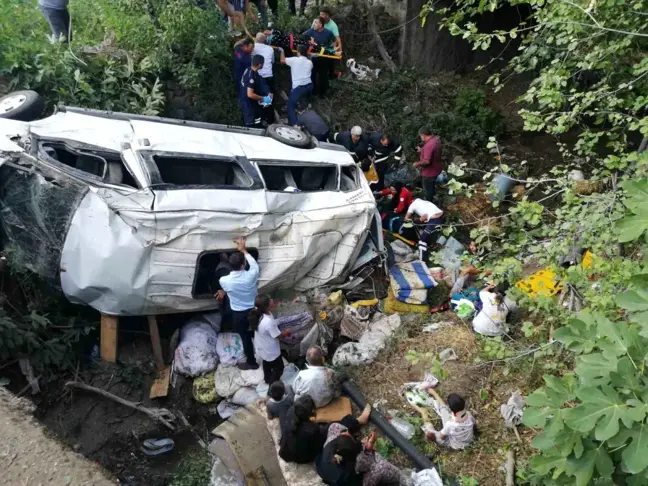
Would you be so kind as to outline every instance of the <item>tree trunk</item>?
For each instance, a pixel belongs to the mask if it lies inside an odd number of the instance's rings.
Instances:
[[[464,72],[473,70],[477,65],[486,65],[495,57],[500,57],[502,62],[516,54],[520,38],[505,45],[495,41],[487,51],[473,51],[470,43],[459,36],[452,36],[447,29],[440,30],[439,26],[440,16],[432,12],[428,14],[424,27],[419,19],[409,22],[404,26],[401,38],[401,49],[400,62],[402,67],[416,67],[428,73],[451,72]],[[503,7],[492,13],[487,13],[476,19],[478,29],[482,32],[491,32],[498,29],[508,30],[516,26],[528,16],[528,6]],[[407,0],[406,20],[410,20],[416,17],[428,0]],[[435,0],[435,9],[452,8],[454,0]],[[499,62],[490,66],[496,69],[503,67]]]
[[[362,4],[367,13],[367,20],[369,31],[372,34],[373,40],[383,60],[391,72],[395,72],[397,68],[391,57],[388,53],[379,34],[373,11],[371,10],[371,6],[368,0],[362,0]]]
[[[401,39],[401,66],[413,66],[429,73],[433,73],[462,70],[472,61],[472,52],[470,44],[461,38],[452,36],[447,29],[439,30],[439,16],[433,12],[428,15],[424,27],[420,19],[407,23],[404,27]],[[426,0],[407,0],[407,20],[413,19],[427,2]],[[447,0],[437,2],[436,8],[442,8],[450,6],[451,2]]]

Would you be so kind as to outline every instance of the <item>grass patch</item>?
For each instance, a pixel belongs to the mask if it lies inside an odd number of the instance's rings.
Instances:
[[[205,486],[209,484],[212,464],[211,456],[206,451],[202,450],[193,452],[183,458],[178,467],[177,471],[173,476],[168,486]]]

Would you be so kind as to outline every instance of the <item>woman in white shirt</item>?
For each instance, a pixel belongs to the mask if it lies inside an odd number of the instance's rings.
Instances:
[[[482,303],[482,309],[473,320],[473,328],[476,332],[489,337],[497,337],[508,331],[506,324],[506,320],[509,310],[508,306],[504,303],[504,299],[503,295],[504,291],[502,287],[497,287],[494,285],[489,285],[479,293],[480,299]]]
[[[264,375],[264,381],[269,385],[279,380],[283,373],[284,367],[279,338],[290,335],[290,330],[280,331],[276,321],[271,312],[274,303],[268,295],[258,295],[255,300],[255,307],[250,311],[249,316],[250,329],[255,332],[254,338],[257,355],[261,357]]]

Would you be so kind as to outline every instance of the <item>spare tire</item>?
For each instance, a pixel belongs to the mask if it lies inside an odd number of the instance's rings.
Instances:
[[[292,126],[281,124],[272,124],[267,129],[267,135],[270,137],[287,145],[298,148],[311,148],[312,140],[310,134]]]
[[[34,121],[40,118],[45,106],[43,98],[37,92],[29,90],[24,90],[11,93],[0,98],[0,118],[22,121]]]

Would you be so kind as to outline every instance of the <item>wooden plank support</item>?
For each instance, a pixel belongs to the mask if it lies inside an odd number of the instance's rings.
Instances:
[[[171,368],[165,366],[161,343],[159,332],[158,324],[156,316],[147,316],[153,352],[157,370],[157,376],[152,385],[150,391],[150,398],[158,398],[167,396],[169,385]]]
[[[157,320],[156,316],[147,316],[153,351],[156,367],[158,371],[163,370],[165,366],[159,332]]]
[[[117,316],[110,316],[102,314],[101,317],[100,345],[100,353],[101,359],[112,363],[116,362],[118,339],[118,330],[119,324]]]

